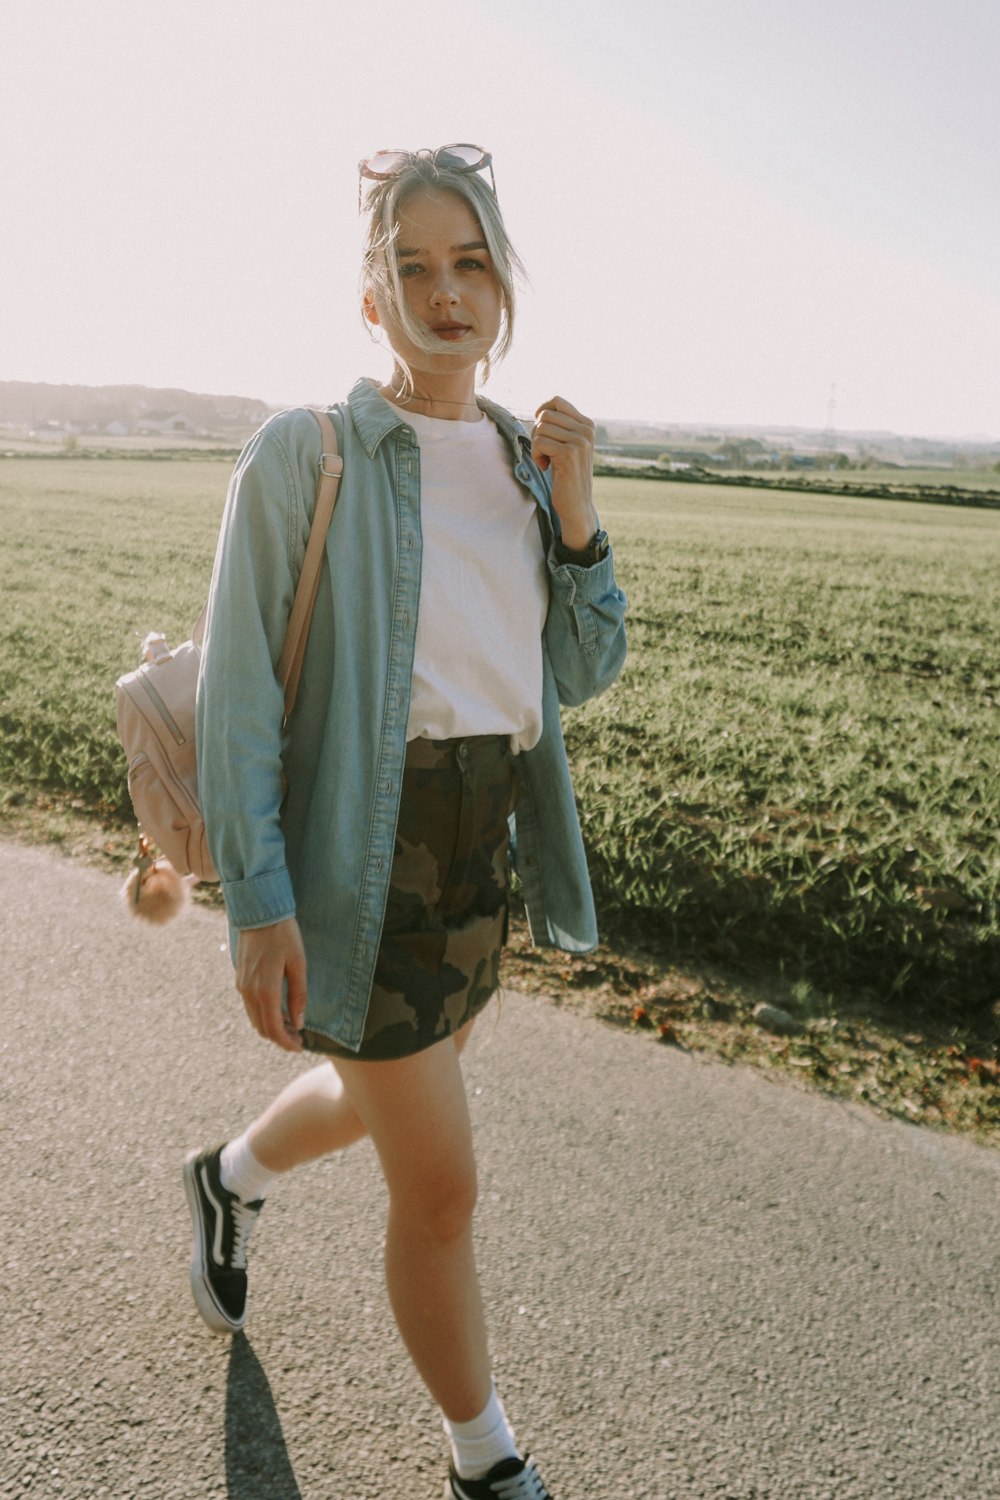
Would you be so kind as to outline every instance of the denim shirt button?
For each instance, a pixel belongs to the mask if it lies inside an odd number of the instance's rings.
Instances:
[[[518,480],[525,482],[529,479],[529,471],[526,465],[522,463],[517,466],[515,470],[515,474]]]

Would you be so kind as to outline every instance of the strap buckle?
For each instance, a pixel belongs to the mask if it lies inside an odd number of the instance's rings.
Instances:
[[[320,458],[320,472],[328,477],[341,478],[343,471],[343,460],[339,454],[323,452]]]

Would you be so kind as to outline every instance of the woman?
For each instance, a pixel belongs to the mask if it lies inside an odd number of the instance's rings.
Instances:
[[[453,1456],[445,1493],[455,1500],[548,1500],[534,1460],[521,1455],[493,1386],[471,1232],[477,1178],[459,1057],[475,1017],[494,992],[506,927],[509,818],[514,808],[518,866],[534,941],[584,953],[598,936],[559,719],[559,703],[579,703],[610,685],[624,660],[624,604],[592,498],[593,424],[559,397],[541,405],[531,435],[506,412],[474,394],[477,367],[506,352],[513,330],[516,257],[500,216],[488,153],[457,145],[433,152],[383,152],[361,164],[368,218],[363,277],[363,316],[386,337],[394,358],[386,383],[358,382],[346,403],[331,410],[345,467],[295,708],[286,727],[275,669],[307,536],[322,441],[309,412],[282,413],[250,440],[233,475],[213,576],[199,693],[200,785],[211,848],[227,903],[238,988],[256,1031],[285,1049],[321,1052],[329,1059],[297,1078],[238,1139],[187,1159],[184,1177],[195,1229],[191,1281],[198,1308],[211,1329],[235,1332],[246,1318],[246,1242],[275,1175],[371,1134],[390,1193],[385,1255],[389,1300],[408,1350],[442,1413]]]

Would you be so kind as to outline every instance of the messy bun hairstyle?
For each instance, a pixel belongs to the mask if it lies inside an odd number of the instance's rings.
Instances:
[[[364,239],[362,274],[362,295],[378,294],[384,301],[412,344],[429,353],[453,353],[452,346],[440,339],[410,313],[406,303],[395,248],[398,235],[398,211],[404,199],[417,188],[441,187],[466,201],[477,219],[490,254],[501,297],[501,326],[497,342],[482,360],[482,378],[487,379],[493,362],[503,358],[511,346],[515,312],[515,280],[525,280],[524,268],[509,238],[494,193],[479,172],[460,172],[436,162],[432,156],[415,156],[396,177],[374,183],[366,195],[364,209],[368,219]],[[412,385],[409,369],[400,361],[407,384]]]

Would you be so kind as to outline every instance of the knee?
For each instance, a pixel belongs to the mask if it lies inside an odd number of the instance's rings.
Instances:
[[[424,1237],[445,1244],[461,1238],[470,1225],[477,1202],[478,1188],[474,1161],[461,1164],[450,1164],[433,1172],[424,1172],[409,1183],[405,1192],[392,1197],[392,1211]]]

